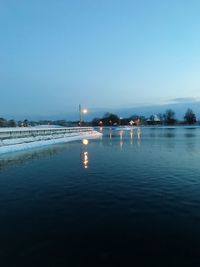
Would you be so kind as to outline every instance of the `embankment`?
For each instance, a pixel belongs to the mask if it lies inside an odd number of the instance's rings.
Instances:
[[[59,143],[63,143],[77,140],[97,138],[101,137],[101,133],[97,132],[91,127],[83,127],[53,128],[49,127],[45,128],[35,127],[29,127],[23,128],[0,128],[0,154],[6,153],[23,150],[33,148],[50,145]]]

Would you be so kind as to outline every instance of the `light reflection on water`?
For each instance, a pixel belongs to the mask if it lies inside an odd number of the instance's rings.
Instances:
[[[130,145],[136,144],[136,140],[139,147],[141,142],[150,139],[155,142],[161,139],[167,144],[168,148],[175,148],[177,140],[184,140],[187,152],[197,151],[196,142],[197,142],[196,137],[200,138],[200,134],[199,131],[200,129],[191,127],[189,128],[183,128],[179,129],[175,128],[150,128],[130,127],[130,129],[126,129],[120,128],[117,130],[114,128],[106,128],[100,127],[96,129],[103,133],[103,136],[94,142],[99,142],[102,146],[108,135],[110,140],[109,144],[112,146],[114,144],[116,147],[117,141],[121,149],[123,149],[123,142],[126,141],[126,147],[127,149],[128,139]],[[58,144],[58,145],[18,152],[5,154],[6,155],[0,155],[0,170],[1,170],[9,166],[14,166],[18,164],[22,164],[28,161],[39,159],[45,157],[52,157],[57,154],[61,153],[71,145],[69,144]],[[88,153],[89,140],[85,139],[79,142],[80,146],[80,163],[86,170],[89,166],[89,151]],[[176,135],[178,131],[178,139],[176,140]],[[113,138],[115,143],[112,143]]]
[[[80,143],[80,160],[82,165],[84,169],[87,169],[89,166],[89,155],[87,147],[89,143],[89,141],[85,139]]]
[[[103,266],[135,266],[137,262],[149,264],[154,259],[162,259],[159,266],[163,266],[163,258],[168,266],[172,266],[171,259],[178,266],[199,266],[200,225],[200,129],[175,128],[171,129],[159,128],[114,128],[102,129],[104,134],[102,138],[95,140],[87,140],[58,145],[1,156],[0,161],[0,233],[1,239],[0,246],[1,266],[21,266],[28,262],[28,266]]]

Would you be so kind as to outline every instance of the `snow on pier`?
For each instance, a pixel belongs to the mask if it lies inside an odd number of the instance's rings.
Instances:
[[[96,131],[91,127],[62,127],[56,128],[46,126],[48,127],[29,127],[21,128],[23,127],[15,128],[0,128],[0,154],[38,147],[54,144],[84,139],[84,138],[88,139],[100,137],[102,134]]]

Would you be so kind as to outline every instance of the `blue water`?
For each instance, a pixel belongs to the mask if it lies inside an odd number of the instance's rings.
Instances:
[[[200,266],[200,128],[140,128],[140,135],[136,129],[129,131],[103,130],[104,134],[102,139],[90,140],[85,146],[81,141],[52,146],[35,150],[5,155],[0,157],[0,266],[110,266],[185,266]]]

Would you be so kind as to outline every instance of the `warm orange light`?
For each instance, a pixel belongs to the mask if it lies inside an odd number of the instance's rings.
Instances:
[[[83,166],[85,169],[88,168],[89,160],[89,156],[87,151],[86,151],[82,153],[84,154],[83,155],[82,162]],[[89,140],[83,139],[87,141]]]

